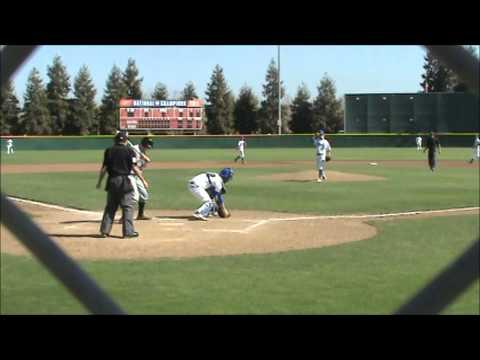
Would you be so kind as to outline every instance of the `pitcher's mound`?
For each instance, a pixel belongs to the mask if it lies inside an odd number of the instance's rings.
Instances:
[[[314,170],[310,170],[306,171],[298,172],[281,173],[265,176],[259,176],[259,178],[280,181],[303,182],[315,182],[318,177],[318,172]],[[373,176],[361,174],[349,173],[342,172],[336,171],[327,171],[327,182],[371,181],[385,180],[384,177]]]

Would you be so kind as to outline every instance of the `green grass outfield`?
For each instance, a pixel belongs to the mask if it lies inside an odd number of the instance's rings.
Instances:
[[[228,186],[227,202],[232,209],[267,210],[296,213],[339,214],[392,212],[403,211],[440,209],[456,207],[479,206],[479,166],[471,165],[465,168],[443,168],[440,159],[438,172],[432,174],[426,166],[396,167],[383,166],[380,159],[385,156],[395,159],[424,159],[424,155],[413,150],[399,149],[351,149],[336,153],[335,158],[342,159],[349,157],[366,160],[358,163],[345,163],[332,161],[328,166],[329,170],[370,175],[384,177],[385,181],[329,183],[322,187],[312,182],[300,182],[274,181],[257,177],[282,172],[294,172],[314,169],[311,149],[281,149],[271,150],[257,149],[248,153],[256,161],[302,160],[311,159],[312,164],[293,164],[281,167],[245,168],[231,162],[236,171],[234,179]],[[105,203],[105,191],[95,189],[98,171],[73,173],[2,174],[2,190],[11,195],[84,209],[101,210]],[[218,169],[170,169],[158,170],[148,169],[145,173],[151,187],[150,208],[173,209],[192,209],[198,204],[186,188],[187,181],[199,172]],[[189,150],[169,150],[176,161],[192,161],[196,156],[200,160],[232,160],[232,153],[216,150],[193,152]],[[443,153],[453,159],[461,159],[468,155],[467,149],[446,149]],[[60,162],[70,161],[70,152],[56,152]],[[85,161],[92,152],[71,152],[79,160]],[[161,161],[161,153],[152,153],[154,161]],[[379,161],[379,166],[369,166],[368,161]],[[47,155],[40,160],[51,160]],[[30,162],[37,161],[31,157]]]
[[[41,151],[25,150],[17,150],[14,155],[8,155],[2,148],[1,159],[2,164],[79,163],[87,163],[98,162],[100,167],[103,157],[103,151],[95,150],[62,150],[45,150]],[[426,154],[413,148],[343,148],[333,149],[333,158],[340,160],[426,160]],[[169,162],[184,161],[231,161],[236,155],[236,150],[216,149],[154,149],[148,153],[155,161]],[[269,161],[314,160],[315,154],[313,148],[275,148],[267,149],[263,148],[247,149],[246,153],[248,161]],[[444,148],[438,160],[469,160],[472,153],[472,148]]]
[[[250,255],[179,260],[138,261],[82,261],[83,266],[130,314],[389,314],[395,310],[465,249],[478,234],[478,216],[453,216],[437,218],[374,222],[380,231],[376,237],[359,242],[318,249],[263,255]],[[71,314],[86,313],[81,305],[33,259],[2,254],[1,269],[1,312],[5,314]],[[478,281],[446,310],[446,314],[479,314],[479,283]]]
[[[398,220],[372,222],[380,231],[376,237],[368,240],[331,247],[265,255],[249,255],[178,260],[134,261],[83,261],[83,265],[130,313],[147,314],[384,314],[392,312],[406,299],[467,247],[479,234],[478,216],[457,216],[448,217]],[[425,160],[426,156],[412,148],[334,149],[334,160],[365,160],[354,164],[331,161],[329,170],[380,176],[387,180],[366,182],[334,182],[323,184],[304,182],[283,182],[257,178],[264,175],[313,169],[313,149],[247,149],[248,161],[312,160],[312,166],[299,163],[281,167],[246,168],[233,164],[236,171],[234,180],[228,185],[227,204],[233,209],[252,209],[299,213],[332,214],[375,213],[479,206],[479,169],[477,164],[464,168],[443,168],[442,160],[467,160],[472,152],[467,148],[445,148],[440,156],[439,170],[432,174],[425,166],[393,167],[382,165],[381,160]],[[82,308],[34,259],[1,254],[1,313],[84,313]],[[78,173],[1,174],[2,191],[8,194],[77,208],[101,210],[105,203],[106,192],[95,189],[98,172]],[[194,209],[198,204],[185,187],[188,179],[197,173],[208,169],[147,170],[145,174],[151,185],[151,201],[147,207],[165,209]],[[64,163],[101,162],[102,151],[19,151],[13,156],[2,155],[2,163]],[[151,154],[154,161],[229,161],[235,156],[234,150],[154,150]],[[479,282],[448,308],[447,313],[464,314],[479,314]],[[378,161],[380,166],[369,166],[368,161]]]

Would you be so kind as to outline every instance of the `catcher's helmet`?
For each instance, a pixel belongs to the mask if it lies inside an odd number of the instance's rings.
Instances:
[[[153,148],[153,140],[151,139],[152,138],[146,137],[141,140],[141,145],[145,148],[149,149]]]
[[[220,171],[219,175],[225,183],[231,180],[233,176],[234,172],[234,170],[230,168],[225,168]]]

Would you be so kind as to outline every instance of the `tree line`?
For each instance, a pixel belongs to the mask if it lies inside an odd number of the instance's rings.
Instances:
[[[68,135],[113,134],[118,126],[118,106],[120,98],[145,99],[142,89],[143,80],[133,59],[129,59],[126,68],[122,71],[116,64],[112,68],[107,79],[101,102],[98,107],[94,99],[97,93],[87,66],[83,65],[72,81],[65,66],[57,55],[47,69],[48,81],[45,86],[38,69],[33,68],[28,77],[23,106],[21,108],[10,80],[2,90],[0,100],[0,128],[2,135]],[[262,93],[263,99],[258,99],[251,87],[244,85],[236,98],[230,89],[221,66],[216,64],[205,92],[206,108],[206,132],[210,134],[255,133],[276,133],[278,129],[278,88],[279,73],[273,58],[268,67]],[[329,131],[337,131],[342,128],[343,115],[341,101],[336,98],[336,91],[333,81],[325,74],[318,88],[318,96],[312,101],[304,83],[300,87],[294,100],[290,101],[281,82],[281,91],[282,133],[310,132],[321,127]],[[199,98],[193,82],[189,81],[182,92],[171,97],[165,85],[161,81],[157,83],[150,98],[157,100]]]
[[[113,134],[118,126],[118,106],[120,98],[143,99],[142,78],[134,60],[130,58],[124,71],[114,64],[107,79],[101,103],[97,106],[95,99],[97,93],[87,66],[82,66],[73,80],[73,88],[67,70],[60,57],[55,56],[51,65],[47,67],[48,82],[45,86],[37,68],[33,68],[28,77],[23,107],[20,107],[11,82],[7,82],[0,95],[0,130],[2,135],[68,135]],[[317,88],[317,95],[313,98],[304,82],[299,87],[292,101],[286,94],[282,80],[280,84],[280,95],[278,69],[273,58],[268,66],[262,92],[262,99],[258,99],[251,87],[244,85],[236,98],[229,87],[221,65],[215,65],[205,93],[206,107],[206,132],[210,134],[255,133],[272,134],[278,132],[278,106],[281,99],[282,133],[309,133],[323,128],[326,132],[337,132],[343,128],[343,108],[341,100],[337,97],[334,81],[325,73]],[[452,72],[427,52],[424,61],[421,88],[425,92],[468,91],[468,87]],[[190,80],[185,86],[182,92],[171,97],[165,85],[161,81],[157,83],[150,97],[157,100],[199,98],[194,85]],[[475,47],[467,46],[467,50],[478,57]],[[73,97],[68,96],[73,89]]]

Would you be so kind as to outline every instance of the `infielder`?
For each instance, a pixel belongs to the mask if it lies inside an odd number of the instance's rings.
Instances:
[[[13,140],[9,138],[6,142],[7,154],[12,154],[14,153],[13,144]]]
[[[419,134],[416,138],[417,151],[421,151],[422,149],[422,138]]]
[[[469,163],[473,163],[474,160],[480,161],[480,141],[479,134],[477,134],[473,144],[473,152],[472,157],[469,161]]]
[[[313,139],[314,145],[316,149],[316,162],[318,173],[318,177],[317,182],[322,182],[327,179],[325,170],[326,166],[326,157],[331,155],[331,147],[329,142],[325,138],[324,132],[325,131],[321,130],[316,133]]]
[[[431,132],[429,137],[427,138],[424,150],[422,151],[425,152],[428,148],[428,162],[430,169],[432,172],[435,170],[437,161],[436,158],[437,158],[436,153],[441,153],[441,149],[439,141],[434,132]]]
[[[193,213],[193,217],[200,220],[207,221],[208,216],[216,212],[217,206],[215,199],[220,204],[224,204],[224,194],[226,193],[225,184],[232,179],[234,172],[232,168],[225,168],[218,173],[208,172],[202,173],[194,177],[189,181],[188,186],[189,191],[193,194],[193,196],[202,202],[202,205]]]
[[[134,198],[138,203],[138,212],[136,220],[150,220],[150,217],[145,216],[144,211],[146,203],[149,199],[149,195],[148,191],[145,187],[142,180],[138,176],[132,172],[130,176],[130,180],[132,181],[132,185],[134,185]],[[141,140],[140,144],[134,145],[130,143],[130,147],[134,150],[136,156],[133,161],[142,174],[148,162],[151,162],[150,158],[146,155],[148,149],[151,149],[153,146],[153,142],[150,137],[146,137]]]
[[[244,163],[245,165],[245,150],[246,144],[245,137],[242,136],[237,145],[237,149],[239,153],[237,157],[234,160],[234,162],[238,162],[236,161],[241,160],[243,165]]]

